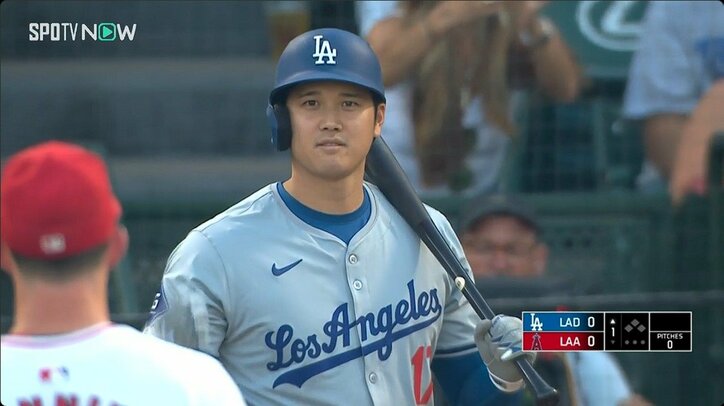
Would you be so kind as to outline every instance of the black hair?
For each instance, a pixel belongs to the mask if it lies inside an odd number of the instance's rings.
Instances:
[[[109,243],[106,242],[83,252],[69,257],[55,260],[47,260],[27,257],[13,252],[12,254],[19,269],[22,274],[57,281],[67,280],[92,269],[100,264],[103,256],[109,247]]]

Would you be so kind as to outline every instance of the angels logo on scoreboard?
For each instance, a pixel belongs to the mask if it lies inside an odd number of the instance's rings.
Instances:
[[[537,333],[536,332],[533,336],[533,342],[531,350],[534,351],[542,351],[543,349],[540,340],[540,335]]]

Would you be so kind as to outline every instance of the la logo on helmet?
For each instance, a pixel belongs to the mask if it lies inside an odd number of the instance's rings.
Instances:
[[[325,64],[329,64],[333,65],[336,64],[335,58],[337,54],[337,50],[332,48],[328,40],[322,40],[324,35],[316,35],[313,37],[315,40],[315,52],[312,56],[316,58],[315,65]],[[322,59],[326,57],[326,61]]]

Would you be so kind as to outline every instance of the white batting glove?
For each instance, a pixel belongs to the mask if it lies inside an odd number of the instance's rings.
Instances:
[[[531,363],[536,359],[536,352],[522,352],[523,323],[519,318],[505,315],[497,315],[491,320],[482,320],[475,329],[475,341],[479,351],[488,368],[491,380],[500,390],[507,392],[513,392],[523,387],[523,376],[514,361],[521,357],[527,357]]]

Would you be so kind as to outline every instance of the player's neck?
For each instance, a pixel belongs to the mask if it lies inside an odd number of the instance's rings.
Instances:
[[[363,201],[364,196],[363,187],[363,173],[358,175],[356,174],[337,180],[323,180],[306,176],[293,172],[292,177],[282,184],[286,191],[297,200],[308,207],[321,212],[329,214],[344,214],[352,212],[360,207]]]
[[[10,334],[33,335],[46,335],[67,333],[110,320],[107,302],[106,283],[108,279],[99,275],[80,279],[63,283],[54,283],[36,280],[30,281],[18,280],[16,284],[15,299],[15,316],[13,324],[10,330]]]

